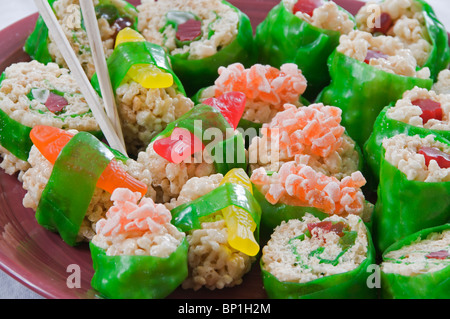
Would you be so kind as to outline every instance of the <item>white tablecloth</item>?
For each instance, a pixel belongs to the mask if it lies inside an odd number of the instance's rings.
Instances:
[[[0,0],[0,30],[9,25],[37,11],[33,0]],[[30,299],[43,298],[12,278],[4,272],[0,271],[0,299]],[[450,0],[427,0],[433,7],[438,17],[444,24],[449,31],[450,29]]]

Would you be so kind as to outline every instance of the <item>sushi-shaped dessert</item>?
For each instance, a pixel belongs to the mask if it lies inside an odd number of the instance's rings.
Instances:
[[[323,173],[308,165],[308,156],[297,156],[294,161],[287,162],[282,165],[278,172],[269,172],[262,168],[255,169],[251,175],[251,181],[255,187],[254,193],[264,213],[261,222],[261,226],[264,236],[273,231],[273,229],[284,221],[294,218],[302,218],[307,212],[321,218],[331,215],[337,215],[345,217],[351,215],[356,215],[360,217],[366,222],[370,222],[373,209],[373,205],[365,199],[362,187],[366,184],[366,180],[360,171],[356,171],[341,179]]]
[[[119,32],[116,39],[114,50],[107,60],[107,65],[111,81],[112,88],[115,94],[117,106],[128,154],[135,158],[139,152],[145,150],[152,139],[170,123],[176,120],[191,109],[194,105],[192,101],[186,97],[184,88],[179,79],[172,69],[166,53],[163,48],[158,45],[145,41],[144,37],[138,32],[128,27]],[[101,96],[101,92],[96,73],[91,82]]]
[[[450,142],[439,136],[418,134],[411,136],[404,134],[400,134],[383,140],[383,149],[380,163],[378,196],[373,215],[373,230],[374,240],[379,251],[382,252],[393,243],[411,234],[426,228],[442,225],[450,220]]]
[[[296,157],[301,156],[308,159],[307,163],[316,170],[339,179],[348,176],[362,167],[362,161],[360,149],[352,139],[345,133],[345,129],[341,124],[341,109],[331,106],[324,105],[319,103],[297,108],[294,104],[285,104],[283,110],[277,113],[271,121],[263,125],[261,131],[261,136],[253,138],[249,147],[249,157],[250,172],[262,167],[269,172],[277,172],[284,163],[294,161]]]
[[[438,76],[437,80],[434,84],[432,88],[437,94],[450,94],[450,70],[446,68],[446,70],[441,71]]]
[[[144,0],[141,5],[137,6],[138,12],[138,30],[143,34],[147,41],[158,44],[165,48],[170,57],[173,69],[180,78],[186,89],[189,97],[194,94],[201,88],[212,85],[217,76],[218,67],[238,62],[249,64],[254,60],[253,45],[253,32],[249,18],[242,12],[225,0],[198,0],[194,1],[176,0]]]
[[[329,83],[330,79],[327,63],[327,59],[339,43],[339,37],[343,34],[347,34],[355,28],[354,17],[332,1],[320,0],[282,0],[269,12],[267,16],[257,28],[255,34],[255,46],[257,50],[259,63],[271,65],[278,68],[285,63],[296,63],[302,71],[308,82],[308,86],[305,95],[306,99],[313,101],[319,92]]]
[[[376,36],[381,35],[387,35],[395,37],[403,43],[406,48],[410,49],[419,67],[428,67],[431,73],[431,77],[435,79],[440,71],[447,68],[450,61],[450,50],[447,32],[444,26],[438,19],[432,7],[425,0],[386,0],[377,3],[375,8],[373,2],[365,4],[358,12],[355,17],[358,29],[364,31],[372,33]]]
[[[270,122],[275,115],[282,110],[285,103],[289,103],[298,107],[308,104],[302,97],[307,87],[307,82],[301,71],[296,64],[288,63],[281,65],[279,69],[273,67],[269,65],[256,64],[247,69],[242,63],[235,63],[226,67],[224,66],[219,67],[218,72],[219,75],[212,86],[200,90],[193,99],[200,102],[208,98],[214,97],[218,97],[226,92],[238,91],[244,93],[246,97],[246,104],[244,113],[239,124],[239,128],[247,129],[252,127],[257,129],[261,128],[262,124]]]
[[[380,158],[382,151],[382,143],[384,138],[400,134],[414,135],[417,134],[428,134],[439,135],[450,140],[450,94],[437,94],[434,89],[428,90],[423,88],[415,87],[414,89],[406,91],[403,95],[401,99],[384,108],[377,118],[371,135],[364,145],[365,157],[376,181],[379,173]]]
[[[95,74],[95,67],[89,41],[84,23],[79,0],[48,0],[53,11],[87,76],[90,78]],[[93,0],[105,56],[108,57],[113,52],[115,40],[118,32],[126,27],[136,27],[137,11],[135,7],[126,1],[122,0]],[[56,44],[49,34],[49,30],[41,16],[39,16],[35,28],[25,43],[24,50],[31,58],[45,64],[50,62],[54,62],[61,66],[66,67],[66,63]]]
[[[143,197],[141,193],[132,191],[126,188],[116,188],[111,196],[113,204],[104,217],[96,223],[96,234],[89,244],[95,273],[91,281],[92,287],[98,291],[102,297],[114,299],[158,299],[165,298],[184,281],[188,273],[188,245],[185,233],[180,231],[170,222],[172,218],[170,211],[162,204],[155,204],[151,198]]]
[[[408,236],[392,245],[383,253],[383,259],[381,265],[381,279],[382,297],[386,299],[390,298],[399,299],[450,299],[450,284],[448,279],[450,271],[450,223],[445,225],[428,228]]]
[[[426,67],[419,69],[416,61],[410,50],[404,47],[401,41],[394,37],[388,36],[374,36],[370,33],[362,31],[353,31],[346,35],[341,36],[339,45],[330,57],[329,63],[331,79],[331,83],[320,94],[317,100],[325,104],[340,107],[342,111],[342,124],[347,130],[349,134],[362,148],[372,131],[374,123],[378,115],[384,107],[399,99],[405,91],[413,89],[415,86],[430,89],[433,83],[430,77],[430,70]]]
[[[100,132],[100,128],[79,88],[78,84],[68,69],[60,67],[54,63],[44,64],[34,61],[16,63],[6,68],[1,77],[0,88],[0,156],[4,158],[1,167],[9,174],[19,173],[19,179],[29,167],[28,158],[32,143],[29,136],[31,129],[37,125],[46,125],[64,129],[74,129],[78,131]]]
[[[31,167],[23,176],[23,188],[27,191],[23,200],[23,205],[36,211],[35,216],[38,224],[52,231],[57,232],[68,245],[75,246],[82,242],[90,241],[95,234],[95,223],[103,217],[112,204],[111,195],[116,188],[127,188],[144,196],[155,198],[156,193],[151,186],[151,174],[146,168],[107,146],[91,134],[87,132],[67,131],[52,127],[39,125],[34,127],[29,134],[34,144],[30,152],[29,161]]]
[[[153,176],[152,184],[157,192],[158,202],[169,202],[180,194],[181,189],[188,180],[194,177],[208,176],[217,173],[225,174],[233,168],[247,169],[246,151],[242,134],[236,129],[245,108],[245,95],[240,92],[228,92],[217,98],[210,98],[196,105],[192,109],[170,124],[154,138],[145,151],[138,154],[137,162],[150,170]]]
[[[368,276],[367,267],[375,262],[375,253],[370,235],[363,221],[357,216],[351,215],[346,218],[338,216],[331,216],[321,220],[307,213],[302,219],[294,219],[284,222],[275,229],[266,245],[262,248],[262,256],[260,262],[264,287],[269,298],[278,299],[362,299],[375,298],[377,290],[368,288],[367,281]]]
[[[259,241],[259,226],[261,215],[261,208],[253,195],[253,187],[246,172],[241,168],[231,169],[226,175],[216,174],[199,178],[195,177],[191,179],[184,185],[179,197],[166,206],[171,207],[172,223],[179,228],[186,232],[189,245],[188,261],[189,265],[189,275],[182,285],[183,289],[191,289],[198,290],[203,287],[212,290],[240,285],[244,281],[244,276],[251,268],[260,250]]]

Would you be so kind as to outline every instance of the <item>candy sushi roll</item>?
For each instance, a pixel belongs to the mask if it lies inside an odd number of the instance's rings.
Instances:
[[[217,98],[211,98],[196,105],[181,117],[168,125],[165,129],[154,138],[145,151],[139,153],[136,161],[150,170],[153,175],[152,184],[157,192],[158,202],[169,202],[178,196],[184,184],[193,177],[202,177],[217,173],[225,174],[233,168],[247,168],[246,153],[243,136],[236,129],[245,108],[245,95],[240,92],[228,92]],[[208,132],[213,132],[210,136]]]
[[[275,115],[282,110],[285,103],[289,103],[298,107],[303,106],[305,102],[301,95],[305,92],[307,86],[307,82],[301,71],[296,64],[288,63],[281,65],[280,70],[269,65],[256,64],[246,69],[242,63],[235,63],[226,67],[224,66],[219,67],[218,72],[219,75],[212,86],[200,90],[196,96],[198,101],[213,97],[217,97],[226,92],[238,91],[244,93],[246,97],[246,106],[241,120],[238,126],[244,129],[251,127],[261,128],[262,124],[270,122]]]
[[[416,60],[409,49],[405,48],[401,41],[394,37],[382,35],[376,36],[364,31],[353,31],[346,35],[341,36],[339,44],[330,58],[330,65],[331,83],[320,94],[317,101],[329,105],[340,107],[342,111],[342,124],[347,130],[350,136],[362,147],[365,142],[371,134],[375,120],[378,115],[385,106],[399,99],[405,91],[413,89],[415,86],[430,89],[433,83],[430,77],[429,67],[419,68]]]
[[[83,242],[89,242],[95,234],[95,225],[105,214],[112,204],[111,195],[116,188],[126,188],[151,198],[156,198],[156,193],[151,186],[152,175],[147,168],[111,149],[88,132],[67,131],[47,126],[36,126],[31,130],[30,135],[33,142],[29,158],[30,167],[23,176],[23,187],[26,191],[23,201],[23,205],[36,211],[36,219],[41,226],[58,233],[67,244],[73,246]]]
[[[264,287],[269,298],[280,299],[328,299],[337,298],[342,299],[375,298],[376,291],[367,287],[368,272],[367,267],[375,262],[375,254],[370,235],[363,221],[357,216],[351,215],[346,218],[331,216],[322,220],[307,213],[302,219],[292,219],[279,225],[273,232],[270,239],[262,249],[261,266]]]
[[[347,12],[332,1],[312,0],[282,0],[270,11],[262,23],[257,27],[255,35],[255,44],[257,51],[259,63],[271,65],[278,68],[285,63],[296,63],[303,72],[308,82],[308,87],[305,94],[306,98],[312,101],[323,88],[329,83],[330,79],[327,64],[328,57],[338,45],[340,35],[347,34],[355,28],[354,18]]]
[[[172,223],[186,232],[189,245],[188,259],[189,273],[182,285],[184,289],[198,290],[204,288],[211,290],[233,287],[239,285],[243,282],[245,274],[249,272],[259,252],[259,223],[261,215],[261,210],[258,203],[252,194],[253,188],[247,175],[243,169],[232,169],[225,176],[219,173],[204,177],[190,179],[183,187],[178,198],[165,205],[171,209],[173,218]]]
[[[450,192],[450,145],[449,141],[439,136],[418,134],[411,136],[404,134],[400,134],[383,139],[383,147],[380,163],[378,197],[373,216],[373,233],[377,248],[382,252],[390,245],[406,236],[426,228],[433,227],[448,222],[450,217],[448,200]]]
[[[446,139],[450,139],[450,94],[437,94],[434,89],[428,90],[423,88],[415,87],[414,89],[406,91],[400,99],[391,105],[384,108],[378,117],[374,125],[374,129],[370,137],[364,147],[367,161],[371,168],[375,178],[377,178],[382,147],[382,142],[384,138],[393,136],[401,133],[409,135],[422,134],[429,134],[440,135]]]
[[[116,188],[111,197],[113,204],[104,217],[96,223],[96,234],[90,243],[91,253],[95,272],[91,281],[92,287],[98,291],[101,296],[114,299],[154,299],[166,297],[181,284],[187,275],[187,253],[188,247],[185,234],[170,223],[172,217],[170,212],[163,204],[155,204],[151,198],[144,197],[138,192],[133,192],[126,188]]]
[[[49,0],[49,3],[53,9],[54,13],[84,70],[90,79],[95,72],[95,67],[88,38],[81,11],[79,0]],[[136,25],[137,13],[136,8],[126,1],[122,0],[93,0],[94,4],[105,56],[108,57],[113,52],[115,40],[118,32],[124,28]],[[49,35],[49,31],[42,18],[39,17],[34,30],[25,43],[24,50],[34,59],[43,63],[54,62],[61,66],[66,67],[66,64],[56,44]]]
[[[253,138],[249,147],[249,161],[251,172],[261,167],[270,172],[277,172],[284,163],[295,161],[296,157],[301,156],[308,165],[325,174],[340,179],[358,170],[361,166],[362,160],[358,146],[345,132],[345,128],[341,124],[341,118],[342,110],[336,107],[324,105],[319,103],[297,108],[294,104],[285,104],[282,110],[277,113],[270,122],[263,125],[261,131],[261,136]]]
[[[250,21],[246,15],[226,1],[220,0],[182,1],[156,0],[144,0],[137,8],[139,12],[138,19],[138,30],[143,34],[147,41],[163,46],[169,54],[175,73],[179,75],[189,96],[195,94],[199,89],[213,84],[220,66],[231,64],[235,62],[247,63],[253,59],[253,33]]]
[[[162,47],[146,41],[139,32],[127,27],[119,32],[116,39],[114,51],[107,60],[107,64],[115,97],[128,154],[135,158],[140,151],[144,151],[155,136],[165,129],[168,124],[178,119],[192,108],[194,104],[186,95],[183,85],[173,71],[166,53]],[[101,94],[96,73],[92,79],[93,86]]]
[[[428,228],[413,234],[390,246],[383,254],[383,260],[381,264],[381,285],[383,298],[408,299],[449,299],[449,288],[448,277],[450,269],[449,259],[450,257],[450,224]]]
[[[355,16],[358,30],[369,32],[375,35],[387,35],[392,36],[399,40],[404,44],[406,48],[410,49],[419,67],[428,67],[431,72],[432,78],[435,79],[440,71],[446,68],[450,61],[450,49],[448,43],[448,36],[444,26],[437,18],[432,8],[426,1],[420,0],[385,0],[376,4],[377,8],[374,8],[374,2],[366,3]]]
[[[51,63],[45,65],[34,60],[30,62],[16,63],[6,68],[2,76],[0,87],[0,121],[2,129],[0,133],[0,156],[4,157],[1,166],[7,173],[12,174],[19,172],[19,178],[28,167],[28,155],[32,145],[29,135],[31,129],[37,125],[46,125],[64,129],[74,129],[78,131],[100,132],[99,127],[75,80],[68,69],[60,68],[57,64]]]

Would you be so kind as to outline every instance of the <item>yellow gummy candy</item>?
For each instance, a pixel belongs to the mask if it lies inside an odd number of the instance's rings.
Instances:
[[[228,229],[228,241],[230,246],[250,256],[255,256],[258,252],[260,247],[256,240],[255,240],[253,232],[255,231],[257,225],[250,214],[242,208],[233,205],[221,210]],[[231,169],[224,177],[221,184],[229,183],[238,184],[244,187],[252,193],[252,186],[249,178],[243,169]]]
[[[134,30],[129,27],[126,27],[119,32],[116,37],[115,47],[116,47],[121,44],[127,42],[141,42],[146,41],[144,37],[138,32]]]
[[[172,74],[165,72],[152,64],[136,64],[131,67],[128,72],[127,75],[134,81],[141,84],[143,87],[148,89],[165,88],[171,87],[173,84],[173,78]],[[128,27],[120,31],[117,36],[116,39],[115,47],[123,43],[128,42],[141,42],[146,41],[144,37],[138,32]]]
[[[149,89],[162,88],[167,88],[173,86],[173,77],[171,73],[165,72],[161,70],[156,66],[152,64],[136,64],[131,67],[128,72],[127,75],[134,81],[141,84],[145,88]]]

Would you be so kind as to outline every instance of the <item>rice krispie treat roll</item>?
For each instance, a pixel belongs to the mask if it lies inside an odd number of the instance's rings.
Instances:
[[[406,299],[449,299],[449,288],[448,278],[450,270],[450,223],[445,225],[428,228],[408,236],[392,245],[383,253],[381,267],[381,285],[383,298]]]
[[[238,91],[244,93],[246,97],[246,106],[240,122],[239,127],[243,129],[254,128],[261,128],[262,124],[270,122],[275,115],[282,110],[285,103],[289,103],[299,107],[307,103],[302,97],[307,87],[307,82],[301,71],[296,64],[288,63],[281,65],[280,70],[269,65],[256,64],[246,69],[242,63],[235,63],[226,67],[222,65],[218,70],[218,77],[212,86],[202,89],[196,94],[195,99],[200,102],[208,98],[214,97],[218,97],[226,92]]]
[[[112,204],[111,195],[116,188],[127,188],[153,199],[157,196],[151,185],[152,179],[151,173],[139,163],[122,155],[107,147],[92,135],[86,132],[66,131],[46,126],[35,126],[30,134],[34,144],[30,152],[29,161],[31,166],[23,176],[23,188],[27,191],[23,200],[23,205],[36,211],[36,219],[40,225],[52,231],[58,232],[66,243],[73,246],[85,241],[90,241],[95,234],[95,225],[105,214]]]
[[[384,138],[400,134],[414,135],[417,134],[428,134],[439,135],[447,139],[450,139],[450,94],[438,94],[433,90],[428,90],[423,88],[415,87],[414,89],[406,91],[403,95],[401,99],[383,109],[377,119],[374,125],[374,130],[364,146],[365,156],[367,162],[371,169],[375,179],[377,179],[382,148],[382,142]]]
[[[172,217],[170,211],[161,204],[155,204],[151,198],[144,197],[138,192],[134,192],[125,188],[117,188],[112,194],[111,199],[114,203],[103,218],[96,224],[96,234],[90,243],[91,254],[95,273],[91,282],[92,286],[104,297],[115,299],[156,299],[165,298],[179,286],[187,276],[187,259],[188,245],[185,234],[170,223]]]
[[[189,275],[182,285],[183,289],[191,289],[198,290],[204,287],[211,290],[224,288],[239,285],[243,282],[245,273],[249,272],[259,250],[259,223],[261,216],[261,210],[258,203],[252,195],[253,188],[247,175],[243,169],[233,169],[223,176],[222,174],[214,174],[208,177],[190,179],[184,186],[178,198],[166,206],[175,207],[171,209],[173,217],[172,223],[187,233],[189,245],[188,261],[189,265]]]
[[[267,172],[263,167],[252,171],[251,180],[255,187],[255,195],[264,213],[261,220],[261,227],[265,235],[272,232],[274,228],[282,222],[294,218],[302,218],[306,212],[322,218],[332,215],[344,216],[356,215],[362,218],[365,222],[370,222],[373,209],[373,205],[367,201],[361,188],[366,184],[366,180],[360,171],[356,171],[340,180],[333,176],[328,176],[308,165],[308,158],[304,156],[297,156],[295,161],[287,162],[282,165],[278,172]]]
[[[32,128],[37,125],[46,125],[64,129],[74,129],[78,131],[100,132],[100,128],[78,86],[68,69],[60,68],[56,63],[43,64],[34,60],[30,62],[20,62],[7,67],[1,77],[0,92],[0,121],[2,129],[0,133],[0,156],[4,158],[1,167],[9,174],[19,173],[19,179],[29,166],[27,162],[30,149],[32,145],[29,135]]]
[[[330,57],[330,72],[332,81],[321,93],[317,101],[329,105],[340,107],[342,111],[342,124],[361,148],[372,132],[374,123],[378,115],[385,106],[399,99],[405,91],[413,89],[415,86],[430,89],[433,83],[430,77],[430,71],[427,67],[419,69],[416,61],[410,50],[405,48],[401,41],[391,36],[374,36],[370,33],[356,30],[346,35],[341,36],[339,45]]]
[[[449,203],[448,199],[450,194],[450,141],[438,136],[417,134],[413,136],[400,134],[383,140],[383,150],[381,157],[379,176],[378,198],[375,207],[373,218],[373,229],[377,247],[381,253],[390,245],[406,236],[426,228],[432,227],[446,223],[450,217]]]
[[[285,104],[283,110],[277,113],[269,123],[262,125],[261,136],[253,138],[249,147],[249,158],[250,172],[261,167],[270,172],[277,172],[284,163],[294,161],[297,156],[303,156],[310,166],[326,175],[333,176],[339,179],[350,175],[362,167],[361,152],[355,142],[345,133],[345,129],[341,124],[341,109],[333,106],[327,106],[320,103],[297,108],[294,104]]]
[[[363,221],[357,216],[351,215],[346,218],[335,216],[331,216],[322,220],[308,213],[301,219],[294,219],[284,222],[275,229],[262,251],[261,266],[264,287],[269,297],[276,299],[313,299],[348,298],[353,299],[376,298],[376,290],[368,288],[367,281],[368,274],[367,267],[375,262],[375,253],[370,235]]]
[[[112,85],[114,91],[125,142],[128,154],[135,159],[140,151],[144,151],[155,136],[165,129],[168,124],[178,119],[194,106],[193,102],[186,96],[184,88],[178,77],[173,71],[166,53],[163,48],[158,45],[145,41],[145,39],[139,32],[127,27],[119,32],[116,39],[114,51],[107,60],[107,64]],[[91,81],[99,94],[101,93],[96,73]]]
[[[253,33],[249,18],[237,8],[223,0],[175,0],[144,0],[138,7],[138,29],[148,41],[163,46],[169,54],[175,73],[179,75],[189,96],[193,95],[201,88],[212,85],[216,77],[217,69],[221,66],[239,62],[246,64],[250,64],[254,57],[253,48]]]
[[[354,17],[332,1],[320,0],[281,0],[268,14],[262,23],[257,27],[255,35],[255,44],[259,56],[258,62],[262,64],[268,64],[278,68],[285,63],[296,63],[302,71],[308,82],[308,86],[304,96],[309,100],[314,100],[317,95],[329,82],[330,78],[327,66],[327,59],[339,43],[340,35],[347,34],[355,28]]]
[[[79,0],[49,0],[49,4],[54,10],[56,17],[89,79],[95,72],[95,67],[92,55],[89,41],[82,16]],[[105,56],[108,57],[113,52],[116,35],[121,30],[126,27],[136,27],[137,11],[135,7],[126,1],[122,0],[92,0],[94,4]],[[63,67],[66,67],[66,63],[59,50],[57,45],[52,39],[43,19],[40,16],[37,21],[35,29],[26,41],[24,48],[25,52],[33,59],[45,64],[50,62],[54,62]]]
[[[236,130],[245,106],[245,95],[240,92],[228,92],[217,98],[210,98],[195,106],[181,117],[167,126],[161,133],[156,136],[144,152],[139,153],[137,161],[149,169],[153,174],[153,187],[158,191],[158,201],[165,203],[178,196],[184,184],[193,177],[208,176],[215,173],[225,174],[233,168],[247,169],[247,161],[243,135]]]
[[[444,26],[437,18],[433,9],[426,1],[420,0],[385,0],[379,3],[373,2],[368,2],[359,10],[355,17],[358,30],[369,32],[375,35],[387,35],[392,36],[401,41],[412,53],[416,60],[419,67],[428,67],[431,73],[431,77],[435,79],[440,71],[448,67],[450,60],[450,49],[448,43],[448,36]]]

